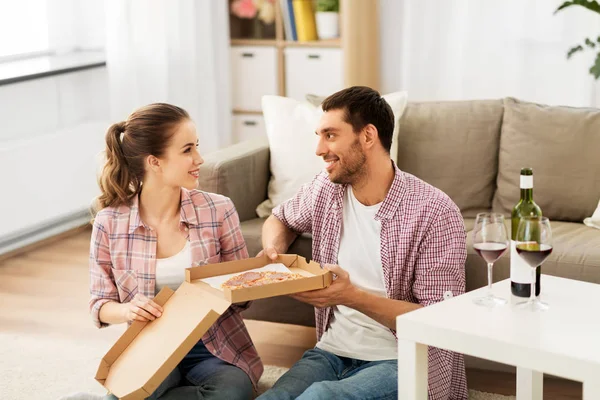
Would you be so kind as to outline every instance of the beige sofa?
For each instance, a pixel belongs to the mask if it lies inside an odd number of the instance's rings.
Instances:
[[[510,211],[519,198],[519,172],[521,167],[532,166],[534,173],[534,199],[552,222],[555,251],[542,267],[542,273],[600,284],[600,230],[585,226],[581,221],[592,215],[600,198],[600,110],[545,106],[507,99],[451,102],[409,103],[400,123],[397,163],[400,169],[413,174],[446,192],[462,210],[468,237],[468,256],[466,264],[467,291],[487,285],[485,262],[472,250],[472,230],[477,212],[490,210],[510,216]],[[255,209],[266,197],[269,178],[269,149],[266,139],[239,144],[208,155],[200,173],[200,188],[229,196],[237,207],[250,254],[255,255],[261,248],[261,228],[264,220],[257,218]],[[246,318],[307,325],[314,325],[313,308],[287,297],[256,301],[245,313]],[[308,234],[297,239],[288,251],[311,258],[311,240]],[[509,255],[505,254],[494,266],[494,282],[509,277]]]

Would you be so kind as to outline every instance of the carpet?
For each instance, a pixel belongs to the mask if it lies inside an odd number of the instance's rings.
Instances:
[[[101,395],[106,392],[102,386],[93,379],[100,360],[122,331],[111,327],[106,329],[88,332],[77,341],[73,341],[59,335],[0,333],[0,392],[3,400],[56,400],[66,395],[76,392],[87,392]],[[288,369],[274,366],[267,366],[259,385],[260,393],[268,388]],[[506,396],[470,391],[469,400],[515,400],[513,396]]]

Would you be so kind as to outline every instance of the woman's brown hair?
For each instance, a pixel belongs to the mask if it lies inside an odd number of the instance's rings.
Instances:
[[[144,163],[147,156],[152,155],[159,158],[163,156],[169,144],[176,127],[181,123],[189,119],[189,114],[181,108],[173,105],[162,103],[154,103],[141,108],[133,112],[125,121],[113,124],[106,133],[106,161],[99,179],[101,194],[97,200],[97,209],[129,203],[131,199],[140,192],[145,173]]]

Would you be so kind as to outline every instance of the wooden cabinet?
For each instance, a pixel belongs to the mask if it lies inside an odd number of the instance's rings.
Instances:
[[[341,0],[339,13],[340,37],[332,39],[308,41],[290,41],[285,35],[282,14],[284,0],[274,0],[274,20],[272,26],[267,25],[262,21],[243,20],[235,16],[230,17],[231,49],[232,111],[234,124],[234,137],[241,139],[252,135],[254,125],[240,125],[241,121],[250,121],[251,115],[261,115],[261,99],[263,95],[272,94],[304,100],[306,94],[314,94],[326,96],[345,87],[363,85],[379,90],[379,0]],[[231,11],[232,0],[226,3]]]

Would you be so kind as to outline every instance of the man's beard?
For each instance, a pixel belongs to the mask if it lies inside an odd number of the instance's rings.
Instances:
[[[347,156],[343,158],[347,159],[342,163],[340,162],[338,166],[341,171],[336,175],[330,176],[331,182],[338,184],[352,184],[358,181],[366,172],[364,168],[366,161],[366,156],[362,150],[358,138],[351,146]]]

